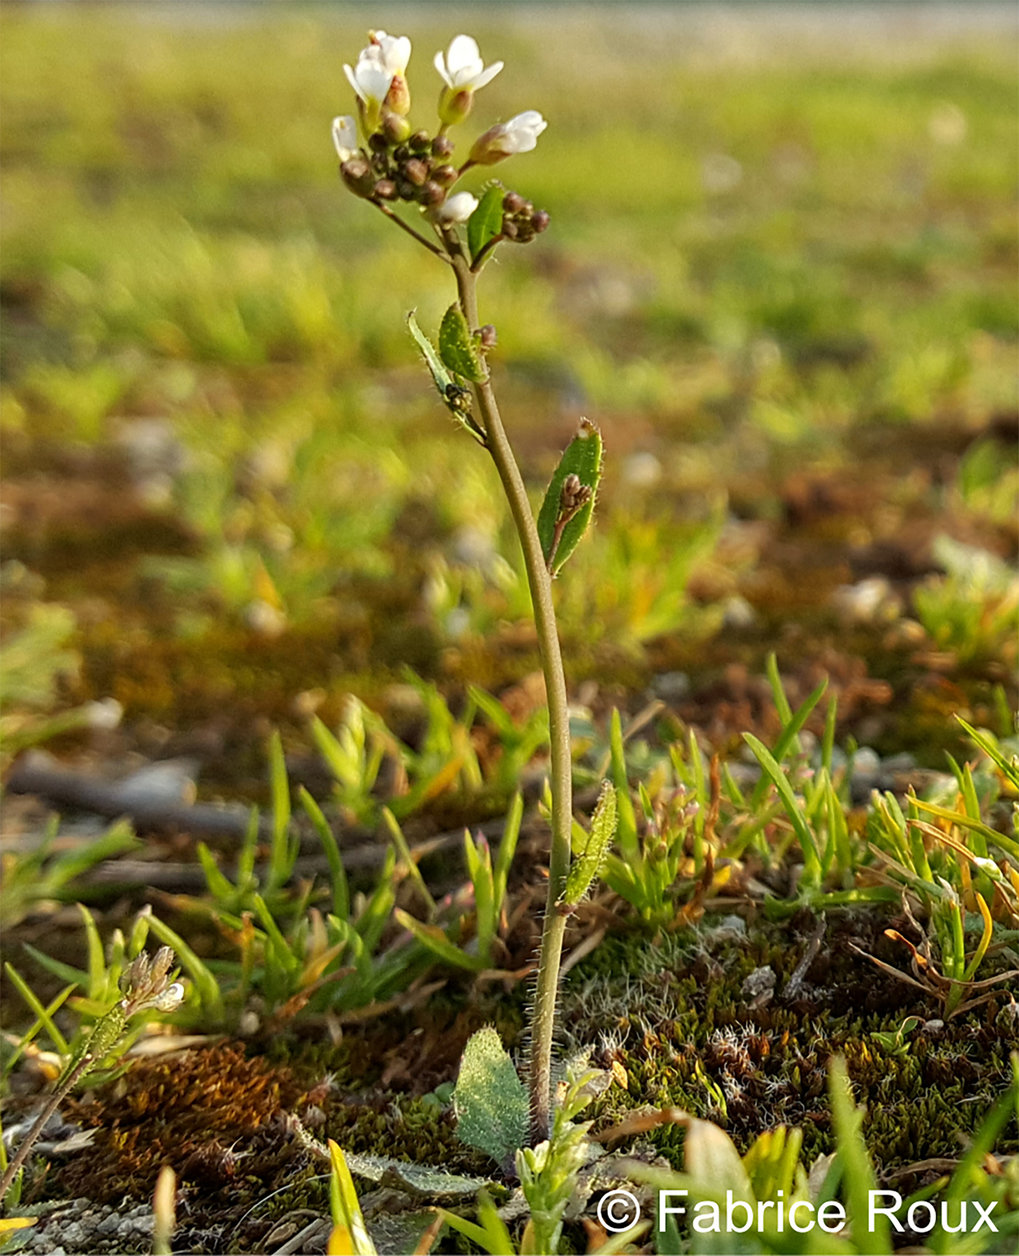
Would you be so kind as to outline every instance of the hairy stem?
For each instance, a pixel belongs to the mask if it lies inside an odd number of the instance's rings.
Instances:
[[[540,951],[535,1002],[532,1016],[529,1082],[533,1141],[537,1143],[549,1137],[551,1108],[551,1057],[561,958],[566,916],[557,909],[565,891],[570,862],[572,815],[572,762],[566,684],[554,610],[551,580],[524,483],[500,415],[490,379],[473,386],[489,449],[507,497],[524,556],[546,688],[549,715],[552,816],[548,895]],[[475,275],[462,251],[450,249],[450,261],[455,274],[461,307],[472,331],[479,326]]]
[[[95,1061],[91,1054],[86,1052],[60,1083],[22,1141],[17,1152],[9,1164],[0,1182],[0,1202],[4,1199],[29,1153],[56,1109],[81,1077],[91,1068]]]

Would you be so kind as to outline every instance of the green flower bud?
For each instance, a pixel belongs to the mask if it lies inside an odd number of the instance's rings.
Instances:
[[[406,118],[395,111],[388,109],[383,111],[381,121],[381,130],[389,145],[397,145],[408,139],[411,132],[410,125]]]
[[[398,74],[394,76],[384,102],[385,107],[402,118],[406,118],[410,110],[410,95],[407,81],[403,74]]]
[[[473,107],[474,91],[468,88],[456,88],[444,87],[439,96],[438,113],[440,120],[444,126],[454,125],[463,121],[468,117]]]

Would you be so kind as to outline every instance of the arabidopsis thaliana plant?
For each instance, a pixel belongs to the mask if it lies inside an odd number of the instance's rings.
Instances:
[[[332,123],[332,137],[340,162],[345,162],[351,159],[359,150],[356,123],[352,116],[337,116]]]
[[[469,192],[459,192],[451,196],[436,209],[435,214],[436,220],[443,224],[464,223],[470,218],[479,203],[477,198]]]
[[[500,72],[504,64],[501,60],[485,68],[476,41],[468,35],[459,35],[453,39],[445,56],[440,52],[435,54],[434,65],[450,91],[477,90],[489,83]]]
[[[478,138],[470,152],[470,162],[474,164],[493,164],[509,156],[534,150],[538,136],[546,129],[547,123],[538,111],[529,110],[491,128]]]

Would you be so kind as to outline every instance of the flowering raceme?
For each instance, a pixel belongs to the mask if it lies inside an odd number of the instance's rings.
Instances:
[[[436,131],[414,130],[409,120],[410,90],[405,76],[412,49],[410,38],[373,30],[355,65],[344,65],[345,75],[355,93],[357,116],[339,115],[332,120],[332,139],[340,164],[341,178],[351,192],[373,204],[433,252],[448,260],[460,226],[466,225],[480,206],[479,196],[455,188],[464,174],[475,165],[490,165],[515,154],[531,151],[547,124],[538,111],[530,110],[489,129],[476,141],[466,161],[453,165],[454,143],[449,129],[465,120],[473,108],[474,92],[490,83],[503,68],[503,61],[485,65],[475,39],[463,33],[453,38],[445,52],[436,52],[433,63],[443,83],[438,100],[439,127]],[[547,227],[548,215],[517,194],[497,186],[487,188],[483,229],[474,231],[475,250],[481,247],[486,258],[500,242],[526,243]],[[390,207],[398,201],[415,205],[439,238],[438,245],[428,241]]]

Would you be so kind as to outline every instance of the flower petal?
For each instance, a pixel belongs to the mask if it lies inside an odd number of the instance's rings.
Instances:
[[[347,162],[359,149],[356,122],[351,116],[337,116],[332,123],[332,137],[340,162]]]
[[[477,77],[473,85],[476,90],[488,84],[501,70],[504,66],[504,62],[499,61],[490,65],[481,73]]]
[[[459,192],[451,196],[437,209],[435,216],[441,223],[462,223],[467,221],[473,213],[479,203],[477,198],[469,192]]]

